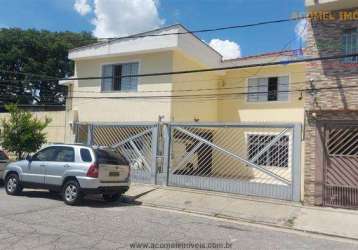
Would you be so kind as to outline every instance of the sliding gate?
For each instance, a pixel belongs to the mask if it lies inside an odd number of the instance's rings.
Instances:
[[[166,124],[158,123],[132,123],[130,124],[82,124],[76,134],[76,142],[85,142],[90,145],[111,148],[125,156],[129,160],[131,167],[131,179],[135,182],[139,182],[177,186],[268,197],[273,198],[300,201],[300,168],[301,128],[299,124],[234,124],[170,123]]]
[[[188,187],[249,195],[254,195],[287,200],[300,200],[300,164],[301,130],[300,125],[289,125],[229,124],[205,124],[201,123],[183,124],[169,124],[167,135],[166,150],[166,158],[168,185]]]
[[[131,168],[131,180],[136,182],[151,183],[155,183],[156,177],[157,144],[158,138],[158,124],[154,123],[123,123],[119,124],[79,124],[76,133],[76,142],[80,142],[101,148],[109,148],[117,152],[126,157],[130,164]]]

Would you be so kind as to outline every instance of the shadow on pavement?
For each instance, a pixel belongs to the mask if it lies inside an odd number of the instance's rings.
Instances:
[[[137,201],[130,196],[123,195],[118,201],[114,202],[107,202],[102,199],[101,195],[89,195],[85,196],[83,201],[81,205],[77,205],[81,207],[104,208],[118,207],[131,206],[138,206],[142,204],[142,203]],[[62,198],[60,193],[52,193],[46,190],[23,190],[23,191],[20,196],[21,198],[21,196],[29,198],[42,199],[46,199],[58,201],[63,202]],[[4,187],[0,185],[0,192],[5,192]]]

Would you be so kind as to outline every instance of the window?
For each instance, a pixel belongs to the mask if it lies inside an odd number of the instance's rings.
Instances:
[[[54,161],[55,157],[56,149],[55,147],[48,147],[44,149],[35,154],[32,159],[34,161]]]
[[[358,29],[350,29],[352,30],[348,30],[344,31],[342,38],[342,45],[343,53],[346,54],[350,54],[357,53],[358,51]],[[356,57],[351,57],[343,58],[343,62],[348,63],[358,63],[358,56],[354,56]]]
[[[58,147],[52,146],[54,147],[48,147],[40,151],[33,156],[32,160],[35,161],[46,161],[65,162],[74,162],[74,149],[71,147]]]
[[[248,92],[247,101],[250,102],[284,101],[288,101],[289,80],[289,76],[281,76],[283,77],[250,78],[248,81]]]
[[[105,65],[102,68],[102,77],[107,77],[102,80],[102,91],[137,91],[138,83],[138,77],[121,77],[123,76],[134,75],[138,75],[139,63],[127,63],[123,64]]]
[[[257,159],[254,163],[258,165],[265,166],[270,166],[284,168],[288,168],[289,158],[289,137],[285,135],[280,138],[280,140],[273,145]],[[276,137],[276,135],[269,135],[250,134],[248,137],[248,159],[250,160],[254,158],[262,149]]]
[[[74,162],[74,149],[71,147],[56,147],[56,156],[54,161],[59,162]]]
[[[358,128],[356,127],[348,127],[344,128],[340,128],[330,129],[326,132],[328,132],[327,144],[326,145],[328,154],[332,156],[358,156]]]
[[[80,148],[80,153],[82,161],[85,162],[92,162],[92,157],[89,150],[87,149],[82,148],[81,150]]]
[[[4,152],[0,150],[0,161],[8,160],[9,158],[8,157]]]
[[[98,165],[99,164],[120,165],[129,165],[129,163],[124,157],[117,153],[113,151],[106,150],[100,149],[95,149],[95,153]]]

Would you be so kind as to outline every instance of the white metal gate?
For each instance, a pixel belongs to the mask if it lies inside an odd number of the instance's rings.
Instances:
[[[157,152],[158,130],[158,124],[152,123],[133,123],[129,124],[123,123],[120,124],[94,124],[82,125],[87,131],[87,133],[78,131],[78,135],[85,134],[87,135],[87,145],[88,144],[93,146],[110,148],[126,157],[130,163],[131,169],[131,180],[134,181],[148,183],[156,183],[156,166]],[[75,137],[80,138],[80,135]],[[82,141],[78,140],[76,141],[80,142]],[[82,135],[83,138],[86,137]]]
[[[125,124],[92,124],[82,125],[82,132],[78,129],[76,138],[78,142],[87,138],[87,144],[92,145],[109,147],[124,155],[131,163],[131,177],[132,181],[194,188],[267,197],[280,199],[300,201],[300,167],[301,137],[301,124],[264,124],[180,123],[149,123]]]
[[[168,126],[166,146],[166,163],[168,185],[182,186],[202,189],[261,196],[289,200],[300,201],[300,154],[301,130],[300,125],[288,124],[233,124],[173,123]]]

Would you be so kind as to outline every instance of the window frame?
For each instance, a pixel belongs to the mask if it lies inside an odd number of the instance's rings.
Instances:
[[[262,101],[249,101],[249,97],[248,99],[249,93],[249,81],[250,79],[254,79],[267,78],[267,79],[277,77],[277,78],[282,77],[288,77],[288,91],[290,91],[291,91],[291,71],[290,73],[282,74],[262,75],[257,76],[253,77],[248,77],[246,78],[245,87],[246,93],[247,93],[245,97],[245,104],[247,105],[251,105],[260,104],[258,105],[267,104],[279,104],[283,103],[286,104],[291,102],[292,98],[292,94],[289,92],[288,92],[288,96],[287,100],[283,100],[269,101],[270,100]],[[276,95],[279,95],[279,91],[278,94]]]
[[[90,163],[94,162],[94,158],[93,154],[89,148],[87,148],[81,147],[83,148],[79,148],[79,154],[81,162],[86,163]],[[86,150],[88,151],[91,158],[91,161],[87,162],[89,161],[84,161],[84,160],[82,156],[82,150]]]
[[[33,157],[40,153],[41,152],[42,152],[49,149],[54,148],[56,150],[58,150],[58,148],[67,148],[72,149],[74,154],[73,159],[73,161],[66,161],[67,162],[66,163],[76,162],[76,156],[75,149],[73,147],[67,146],[60,146],[52,145],[54,146],[49,146],[42,149],[37,152],[33,155]],[[64,162],[65,161],[49,160],[33,160],[31,161],[38,162]],[[55,156],[57,157],[58,152]]]
[[[138,74],[142,73],[141,72],[141,60],[137,59],[133,60],[123,61],[117,61],[101,63],[100,66],[100,72],[101,78],[103,75],[103,70],[104,66],[111,66],[122,65],[126,64],[137,63],[138,65]],[[138,92],[141,81],[140,77],[138,77],[137,82],[137,89],[136,91],[130,90],[132,91],[122,90],[103,90],[103,79],[101,79],[100,84],[100,92],[103,93],[134,93]]]
[[[73,160],[71,161],[52,161],[55,162],[59,162],[72,163],[76,162],[76,153],[74,148],[70,146],[54,146],[52,147],[66,149],[71,149],[73,152]],[[57,158],[58,154],[58,152],[56,156]]]
[[[358,27],[354,28],[348,29],[343,29],[341,35],[341,52],[344,54],[358,53]],[[345,36],[354,32],[356,33],[356,52],[347,52],[346,49]],[[355,60],[351,60],[355,57],[349,57],[343,58],[341,59],[342,63],[349,64],[358,64],[358,55],[357,57],[356,55]],[[352,45],[351,46],[352,48]]]
[[[293,144],[292,137],[292,133],[285,132],[283,135],[288,137],[288,166],[286,167],[270,166],[264,165],[262,166],[268,169],[278,169],[287,171],[291,171],[292,167],[292,161],[289,160],[292,159],[292,142]],[[248,131],[243,133],[245,134],[246,151],[247,160],[250,160],[248,159],[249,153],[249,136],[253,136],[251,135],[258,136],[276,136],[280,134],[280,132],[260,132]]]

